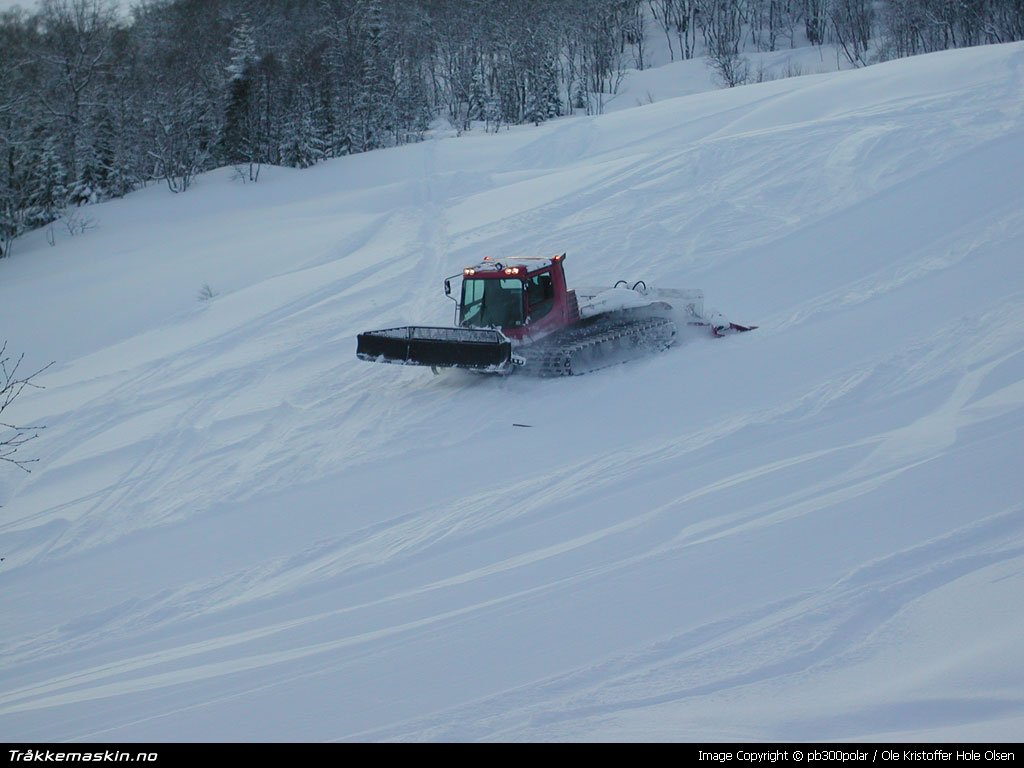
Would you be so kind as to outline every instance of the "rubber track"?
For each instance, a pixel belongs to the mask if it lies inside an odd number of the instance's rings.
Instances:
[[[528,375],[546,377],[580,375],[643,357],[671,346],[676,335],[676,325],[668,318],[650,318],[626,320],[571,329],[539,343],[522,353],[527,361],[521,370]]]

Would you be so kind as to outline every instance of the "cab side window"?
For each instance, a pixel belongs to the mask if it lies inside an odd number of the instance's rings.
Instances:
[[[553,308],[554,289],[551,274],[539,274],[527,280],[527,289],[531,320],[537,320],[546,315]]]

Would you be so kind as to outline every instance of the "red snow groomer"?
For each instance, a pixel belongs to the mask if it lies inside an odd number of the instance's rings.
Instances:
[[[753,330],[756,326],[736,325],[717,313],[704,314],[702,291],[649,288],[642,280],[630,285],[622,280],[610,288],[568,290],[564,274],[565,253],[551,257],[486,258],[480,263],[444,280],[444,293],[455,302],[458,327],[408,326],[360,333],[357,338],[357,356],[365,361],[427,366],[436,370],[448,367],[498,373],[517,371],[539,376],[577,375],[660,351],[674,345],[684,329],[702,329],[714,336]],[[461,276],[462,283],[458,298],[452,295],[452,281]]]

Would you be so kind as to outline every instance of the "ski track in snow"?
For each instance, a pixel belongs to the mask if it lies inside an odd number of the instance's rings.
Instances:
[[[280,739],[712,739],[1015,738],[1024,724],[1020,600],[1024,569],[1024,480],[1017,467],[1024,444],[1024,126],[1023,45],[979,48],[678,99],[596,118],[566,120],[495,136],[464,136],[342,159],[300,173],[268,168],[259,185],[232,186],[225,171],[204,176],[187,196],[143,192],[96,208],[97,231],[47,249],[39,232],[0,268],[0,325],[14,346],[45,356],[50,341],[62,352],[43,389],[19,401],[19,420],[47,424],[32,476],[0,478],[0,611],[0,738],[17,740]],[[355,333],[392,324],[452,322],[441,279],[485,255],[565,252],[574,285],[642,278],[667,287],[703,287],[709,303],[760,330],[722,340],[693,340],[666,354],[570,381],[484,377],[367,365],[353,359]],[[193,296],[205,279],[221,294],[200,305]],[[54,296],[46,317],[29,297]]]

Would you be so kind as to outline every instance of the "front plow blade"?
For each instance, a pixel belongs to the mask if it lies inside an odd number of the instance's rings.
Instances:
[[[360,333],[357,338],[357,357],[364,361],[426,366],[437,368],[448,367],[487,371],[505,371],[512,363],[511,342],[498,331],[483,329],[408,326]]]

